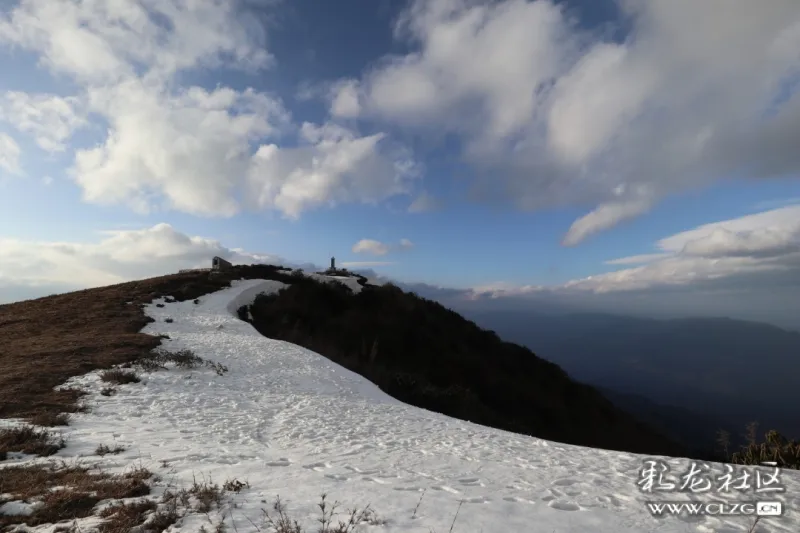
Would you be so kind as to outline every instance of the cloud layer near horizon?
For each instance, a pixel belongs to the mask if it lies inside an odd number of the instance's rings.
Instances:
[[[552,286],[517,286],[502,282],[469,289],[458,289],[419,284],[405,284],[409,288],[429,297],[460,303],[496,301],[519,307],[553,306],[635,313],[711,314],[753,317],[778,323],[783,319],[790,320],[787,309],[796,309],[800,288],[800,204],[704,225],[660,239],[655,245],[657,252],[611,260],[606,263],[624,268]],[[312,265],[299,265],[273,255],[228,248],[218,241],[184,234],[167,224],[159,224],[150,228],[101,232],[102,239],[95,243],[39,242],[0,239],[0,254],[4,259],[0,280],[3,300],[19,299],[7,295],[41,296],[45,293],[91,287],[166,274],[180,269],[207,266],[212,256],[219,255],[237,263],[268,263],[316,268]],[[358,251],[379,255],[393,247],[380,242],[364,239]],[[386,266],[390,261],[346,262],[347,267],[362,268]],[[404,240],[396,245],[397,249],[412,246]]]

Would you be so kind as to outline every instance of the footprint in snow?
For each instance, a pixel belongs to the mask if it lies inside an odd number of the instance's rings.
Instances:
[[[326,462],[316,462],[318,463],[314,463],[307,465],[303,467],[310,470],[313,470],[319,472],[323,471],[328,468],[332,468],[330,464]]]
[[[570,478],[566,478],[564,479],[560,479],[553,482],[554,485],[559,486],[569,486],[579,482],[578,480]]]
[[[275,461],[267,462],[267,466],[276,467],[284,467],[289,466],[291,465],[291,461],[289,459],[285,458],[281,458]]]
[[[568,511],[578,511],[582,508],[577,504],[573,502],[560,500],[555,500],[548,503],[549,507],[559,510]]]
[[[511,496],[502,498],[506,501],[516,503],[520,503],[535,504],[536,502],[534,501],[519,497],[514,496]]]

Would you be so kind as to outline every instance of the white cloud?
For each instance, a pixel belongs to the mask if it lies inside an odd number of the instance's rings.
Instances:
[[[390,247],[388,245],[376,240],[370,239],[362,239],[355,244],[352,248],[353,253],[366,253],[374,255],[385,255],[390,251]]]
[[[71,136],[74,131],[87,123],[79,99],[73,97],[63,98],[55,95],[45,94],[32,94],[16,91],[8,91],[0,101],[0,120],[5,120],[20,131],[32,135],[43,150],[50,152],[59,152],[64,151],[66,142]]]
[[[87,201],[106,204],[126,203],[142,213],[152,209],[156,200],[162,196],[167,202],[167,207],[198,215],[233,215],[239,208],[232,194],[250,164],[250,143],[266,136],[277,136],[288,121],[288,115],[279,102],[252,90],[239,92],[229,88],[219,88],[210,92],[196,86],[177,94],[170,94],[157,86],[150,86],[141,80],[133,79],[109,88],[92,89],[89,94],[91,108],[109,118],[111,133],[103,145],[77,152],[73,172],[76,183],[80,185]]]
[[[253,157],[248,173],[248,184],[252,201],[257,207],[277,209],[290,218],[297,218],[302,211],[319,206],[348,202],[376,203],[391,196],[410,192],[413,182],[418,176],[414,162],[401,153],[389,158],[381,150],[379,144],[384,138],[383,133],[360,137],[349,130],[329,122],[321,126],[305,123],[300,129],[301,145],[293,148],[281,148],[274,144],[262,145]]]
[[[737,255],[741,253],[756,253],[774,248],[779,250],[795,242],[800,234],[800,206],[794,205],[737,218],[708,224],[661,239],[657,244],[660,249],[675,253],[687,253],[691,255]]]
[[[644,264],[640,266],[572,281],[566,284],[565,288],[603,292],[650,289],[667,286],[700,288],[712,284],[752,288],[754,284],[797,284],[800,279],[800,206],[791,206],[742,217],[708,224],[661,239],[656,244],[662,253],[623,258],[608,262],[608,264]]]
[[[209,0],[141,0],[132,3],[113,0],[21,0],[18,6],[0,14],[0,41],[38,53],[40,63],[55,75],[69,77],[81,90],[74,96],[9,93],[0,114],[23,131],[30,133],[46,151],[62,150],[74,129],[87,125],[108,131],[104,140],[95,146],[76,147],[71,174],[87,202],[126,205],[141,213],[171,208],[195,215],[230,216],[242,210],[240,198],[246,197],[248,207],[274,209],[296,218],[303,210],[344,202],[377,202],[395,194],[406,194],[416,167],[407,155],[391,149],[381,133],[365,136],[332,124],[295,126],[281,101],[266,92],[220,86],[212,89],[180,85],[186,73],[194,74],[223,66],[253,73],[270,67],[275,62],[266,48],[264,26],[259,19],[265,5]],[[299,147],[284,148],[279,142],[298,131],[302,141]],[[250,201],[254,191],[258,201]]]
[[[665,253],[654,253],[652,254],[644,254],[625,257],[604,262],[604,264],[613,265],[643,264],[667,257],[671,254]]]
[[[8,134],[0,132],[0,168],[11,174],[17,174],[20,172],[19,159],[21,153],[21,149],[14,139]]]
[[[344,80],[337,83],[332,87],[330,95],[331,99],[331,107],[330,112],[334,117],[351,118],[357,117],[360,112],[360,107],[358,91],[358,84],[356,80]]]
[[[165,78],[178,71],[199,67],[213,67],[221,65],[250,69],[268,66],[272,58],[264,48],[264,30],[254,22],[254,13],[237,11],[241,3],[210,0],[141,0],[134,2],[107,0],[73,2],[60,0],[20,0],[19,5],[0,20],[0,38],[40,53],[40,62],[54,71],[64,73],[83,81],[111,83],[130,77],[143,69],[150,75]]]
[[[660,239],[655,245],[661,252],[624,257],[604,262],[609,265],[635,266],[573,280],[560,285],[521,285],[499,282],[471,288],[468,294],[475,296],[487,295],[494,298],[540,295],[569,298],[578,294],[610,294],[623,293],[645,296],[654,294],[683,293],[687,291],[698,294],[739,292],[744,294],[775,293],[784,290],[800,291],[800,206],[792,206],[704,225]],[[720,308],[719,313],[725,314],[725,309]]]
[[[459,135],[465,159],[475,165],[483,198],[501,198],[525,209],[592,203],[598,207],[574,223],[564,242],[572,245],[625,219],[641,215],[665,195],[736,175],[754,177],[794,175],[800,170],[800,155],[794,141],[800,134],[800,95],[793,81],[800,72],[800,14],[795,0],[774,0],[768,9],[747,0],[628,0],[619,3],[632,29],[624,42],[611,42],[604,36],[579,30],[560,6],[548,1],[503,0],[486,4],[464,0],[414,0],[398,24],[397,35],[416,47],[407,55],[387,58],[362,76],[357,88],[347,81],[347,99],[362,117],[382,120],[420,132]]]
[[[0,239],[0,254],[3,258],[3,265],[0,271],[0,287],[58,287],[65,290],[93,287],[173,273],[183,268],[209,267],[212,256],[218,255],[235,263],[282,262],[277,256],[250,253],[240,250],[229,249],[216,240],[183,234],[167,224],[159,224],[149,228],[133,230],[104,231],[102,240],[92,243],[24,241],[11,239]]]
[[[614,202],[601,204],[594,210],[573,222],[563,240],[563,244],[569,246],[577,244],[582,241],[589,235],[612,227],[623,220],[635,217],[647,211],[651,204],[646,198],[624,202]]]
[[[371,239],[363,239],[359,241],[351,248],[354,253],[364,253],[374,255],[385,255],[393,251],[402,251],[411,249],[414,245],[409,239],[403,238],[396,244],[389,244],[379,241]]]
[[[440,202],[437,199],[426,192],[422,192],[411,203],[408,208],[408,213],[419,213],[430,212],[438,210],[441,206]]]

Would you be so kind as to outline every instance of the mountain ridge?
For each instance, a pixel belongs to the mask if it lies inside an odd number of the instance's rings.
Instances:
[[[600,443],[611,449],[681,456],[684,448],[621,411],[590,386],[573,383],[557,365],[535,358],[529,349],[503,342],[496,334],[484,330],[440,304],[406,293],[391,284],[362,291],[367,299],[374,297],[372,316],[386,316],[385,302],[392,302],[397,317],[403,317],[405,334],[394,337],[399,346],[413,341],[413,329],[425,329],[425,340],[448,350],[456,348],[469,357],[469,364],[445,366],[428,362],[419,367],[430,373],[423,387],[419,381],[422,371],[392,367],[401,377],[395,383],[395,390],[406,390],[406,401],[415,395],[443,404],[454,403],[464,419],[483,420],[502,418],[505,429],[531,433],[538,428],[541,437],[588,446]],[[69,377],[135,360],[159,345],[161,340],[139,333],[147,320],[140,308],[159,296],[184,302],[223,288],[236,279],[271,279],[288,283],[289,292],[310,297],[307,310],[338,304],[354,296],[338,282],[319,283],[302,274],[271,265],[236,266],[227,271],[182,273],[0,306],[0,330],[9,341],[0,350],[1,371],[0,390],[4,390],[0,417],[31,417],[44,412],[75,412],[80,391],[53,391]],[[512,396],[504,396],[502,402],[515,416],[503,416],[493,396],[508,380],[507,375],[518,379],[512,389],[519,398],[539,398],[537,405],[521,406],[511,403]],[[469,345],[448,334],[451,326],[467,332],[485,346],[499,350],[493,355],[490,348],[480,359]],[[517,371],[535,367],[552,379],[541,382],[541,390],[527,390]],[[483,381],[478,391],[448,381],[448,371],[492,378]],[[373,340],[360,335],[353,340],[360,354],[368,359]],[[495,354],[504,370],[493,376],[488,362]],[[573,412],[575,419],[596,427],[590,430],[560,414]],[[378,353],[386,354],[391,341],[386,338]],[[279,336],[291,335],[297,324],[291,324]],[[320,350],[319,354],[337,361],[337,354]],[[315,327],[323,328],[324,317],[317,313]],[[425,320],[409,311],[428,310]],[[31,367],[48,369],[34,375]]]

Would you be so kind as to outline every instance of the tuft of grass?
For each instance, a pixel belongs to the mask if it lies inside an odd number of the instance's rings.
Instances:
[[[30,515],[24,517],[25,523],[31,527],[38,525],[88,517],[93,514],[94,508],[98,502],[108,499],[122,499],[143,497],[150,493],[150,487],[144,482],[147,478],[142,470],[120,475],[112,475],[80,466],[46,464],[5,467],[0,481],[0,493],[10,495],[11,500],[40,501],[41,505]],[[0,528],[16,523],[21,517],[0,515]]]
[[[165,306],[166,305],[162,303],[158,303],[157,302],[156,307],[160,308],[164,308]]]
[[[347,512],[347,519],[343,521],[333,522],[336,511],[340,504],[336,502],[329,505],[326,494],[322,494],[318,507],[322,515],[316,520],[321,524],[318,533],[353,533],[357,527],[364,524],[373,525],[386,525],[386,520],[380,518],[368,504],[362,511],[355,508]],[[304,533],[298,521],[290,518],[284,504],[278,496],[272,506],[272,512],[262,509],[266,525],[271,528],[277,533]]]
[[[165,491],[162,497],[162,503],[172,506],[176,512],[179,507],[202,513],[207,513],[216,507],[220,508],[225,501],[224,489],[209,479],[198,482],[195,477],[191,486],[187,489],[184,488],[174,492],[169,490]]]
[[[19,427],[0,429],[0,460],[6,460],[8,452],[18,452],[43,456],[47,456],[55,454],[60,449],[65,447],[66,443],[62,437],[51,432],[45,429],[38,429],[34,426],[26,425]]]
[[[135,372],[119,369],[110,369],[103,372],[100,377],[102,381],[121,385],[135,383],[139,383],[141,380]]]
[[[107,519],[98,528],[101,533],[128,533],[138,526],[142,525],[147,519],[149,515],[156,511],[157,507],[156,503],[151,500],[142,499],[134,502],[119,503],[109,506],[99,513],[99,516]]]
[[[177,510],[177,503],[173,501],[159,507],[148,522],[148,528],[152,531],[161,532],[166,530],[173,524],[177,522],[180,517]]]
[[[174,319],[167,317],[169,318],[165,318],[164,322],[169,323],[173,323],[174,321]]]
[[[189,495],[195,497],[195,511],[206,513],[213,509],[215,505],[218,507],[222,504],[224,497],[223,490],[209,479],[208,481],[204,480],[199,484],[195,478],[193,484],[187,491]]]
[[[43,411],[30,418],[30,422],[35,425],[49,427],[64,426],[68,426],[70,417],[69,413],[55,413],[47,411]]]
[[[223,485],[223,490],[231,492],[239,493],[242,489],[246,488],[250,488],[249,482],[243,482],[236,479],[231,479],[226,481]]]
[[[95,450],[95,454],[100,456],[104,456],[110,454],[118,454],[126,450],[125,448],[119,445],[114,446],[116,447],[111,448],[107,445],[101,444]]]
[[[167,369],[167,364],[170,363],[181,369],[195,369],[201,367],[205,367],[210,369],[220,376],[229,371],[228,368],[220,363],[215,362],[204,359],[196,355],[193,351],[186,349],[172,352],[159,348],[154,350],[146,357],[138,359],[135,364],[144,371],[151,372]]]
[[[100,392],[101,395],[109,397],[115,394],[116,394],[116,389],[112,387],[104,387]]]

